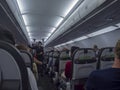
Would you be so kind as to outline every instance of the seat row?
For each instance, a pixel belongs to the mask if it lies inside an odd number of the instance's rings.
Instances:
[[[20,51],[17,49],[12,45],[8,43],[1,41],[0,42],[0,58],[1,56],[0,63],[0,90],[38,90],[36,80],[33,74],[32,69],[32,57],[30,53],[26,51]]]
[[[54,51],[48,53],[48,60],[50,60],[56,62],[54,61],[58,60],[58,62],[59,62],[57,66],[59,67],[57,67],[58,69],[57,73],[58,72],[59,75],[57,76],[58,78],[60,74],[64,71],[66,63],[69,61],[72,61],[72,79],[70,79],[74,82],[73,84],[72,82],[73,86],[75,82],[74,81],[78,80],[83,79],[87,79],[91,72],[95,70],[110,68],[112,66],[114,58],[114,47],[104,47],[106,48],[101,48],[99,51],[97,56],[96,56],[94,49],[90,48],[78,48],[75,50],[74,51],[74,52],[71,58],[70,57],[68,52],[71,52],[69,51],[63,51],[57,55],[58,56],[56,57],[60,59],[57,59],[56,60],[54,56],[56,52],[52,52]],[[51,67],[55,67],[55,65],[53,64],[52,63]],[[55,69],[51,69],[54,71],[52,72],[57,72],[55,71],[53,70]],[[87,80],[83,80],[85,81]],[[74,90],[73,88],[72,90]]]

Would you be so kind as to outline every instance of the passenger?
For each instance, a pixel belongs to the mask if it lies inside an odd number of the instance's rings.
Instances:
[[[15,45],[15,40],[13,35],[12,32],[11,32],[6,29],[0,26],[0,40],[11,44],[10,44]],[[22,84],[24,85],[23,87],[24,87],[24,89],[27,89],[29,85],[28,85],[28,83],[22,81]],[[26,72],[26,70],[23,70],[25,68],[25,65],[20,65],[23,66],[23,69],[21,69],[21,71]],[[23,80],[26,79],[25,77],[27,76],[21,78],[23,78]],[[24,75],[27,75],[27,74],[24,74]],[[22,72],[21,72],[22,73]],[[22,74],[21,75],[22,75]]]
[[[38,45],[36,48],[36,56],[35,57],[40,61],[43,63],[44,61],[44,51],[42,45],[42,41],[41,43],[39,40]],[[37,64],[38,69],[38,73],[42,75],[40,76],[43,76],[43,73],[44,65]]]
[[[98,57],[98,55],[99,49],[97,45],[94,45],[93,47],[95,54],[96,57]]]
[[[119,39],[115,47],[115,54],[114,63],[112,67],[112,68],[107,69],[103,70],[96,71],[92,72],[88,79],[86,86],[86,90],[120,90],[120,41]]]
[[[34,61],[33,66],[33,72],[36,78],[37,81],[38,79],[38,70],[36,64],[40,64],[41,66],[42,62],[38,60],[34,57],[33,60]],[[16,46],[19,50],[24,50],[29,52],[30,49],[25,45],[24,44],[21,44]]]
[[[72,78],[72,61],[68,61],[65,66],[65,70],[61,75],[62,77],[68,79],[66,80],[71,80]],[[84,88],[83,84],[77,84],[74,86],[74,90],[84,90]],[[74,47],[74,45],[71,49],[71,57],[73,57],[73,54],[76,49],[78,49],[78,47]]]

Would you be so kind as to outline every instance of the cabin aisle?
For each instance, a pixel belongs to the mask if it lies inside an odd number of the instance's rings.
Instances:
[[[38,83],[38,88],[40,85],[40,89],[38,90],[41,90],[41,86],[42,88],[42,90],[53,90],[57,90],[57,89],[53,83],[52,82],[51,78],[48,77],[48,75],[44,75],[43,77],[40,76]]]

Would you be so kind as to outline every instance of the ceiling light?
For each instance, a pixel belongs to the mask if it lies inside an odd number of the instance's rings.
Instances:
[[[111,26],[108,27],[103,29],[89,34],[86,36],[91,37],[92,37],[103,34],[109,32],[110,32],[117,29],[117,27]]]
[[[31,37],[31,33],[28,33],[29,37]]]
[[[71,4],[69,5],[67,11],[66,9],[64,17],[68,15],[68,14],[73,8],[77,3],[79,0],[73,0]]]
[[[57,27],[60,25],[64,18],[60,18],[57,23],[56,26]]]
[[[25,25],[29,24],[27,23],[28,19],[26,15],[22,15],[22,17],[24,21]]]
[[[119,23],[117,24],[116,24],[120,29],[120,23]]]
[[[87,36],[84,36],[80,37],[76,39],[73,40],[74,42],[83,40],[89,38]]]
[[[49,37],[45,37],[44,41],[45,39],[45,42],[48,38]]]
[[[23,7],[24,7],[22,3],[22,0],[17,0],[17,3],[21,13],[23,12]]]
[[[66,42],[66,44],[74,43],[73,42],[75,41],[70,40],[72,41]]]
[[[56,29],[57,28],[53,28],[51,31],[52,34]]]
[[[27,32],[30,33],[30,31],[29,27],[26,27]]]

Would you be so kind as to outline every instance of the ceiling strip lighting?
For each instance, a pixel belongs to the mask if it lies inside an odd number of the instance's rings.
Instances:
[[[21,0],[17,0],[17,2],[19,9],[22,15],[23,10],[23,6]]]
[[[20,11],[23,21],[26,27],[27,23],[27,21],[28,21],[26,16],[21,14],[24,12],[23,11],[23,5],[21,1],[22,0],[17,0],[17,4]],[[30,32],[27,26],[26,28],[27,32],[30,40],[31,40],[31,37]]]
[[[66,17],[73,8],[77,3],[79,0],[74,0],[68,8],[66,12],[65,10],[65,14],[64,17]]]
[[[65,14],[63,18],[61,17],[59,21],[57,22],[56,27],[57,29],[58,27],[62,22],[64,19],[69,13],[77,3],[79,0],[74,0],[65,12]],[[54,33],[53,31],[51,34],[45,41]],[[55,30],[54,29],[54,31],[55,31]]]

